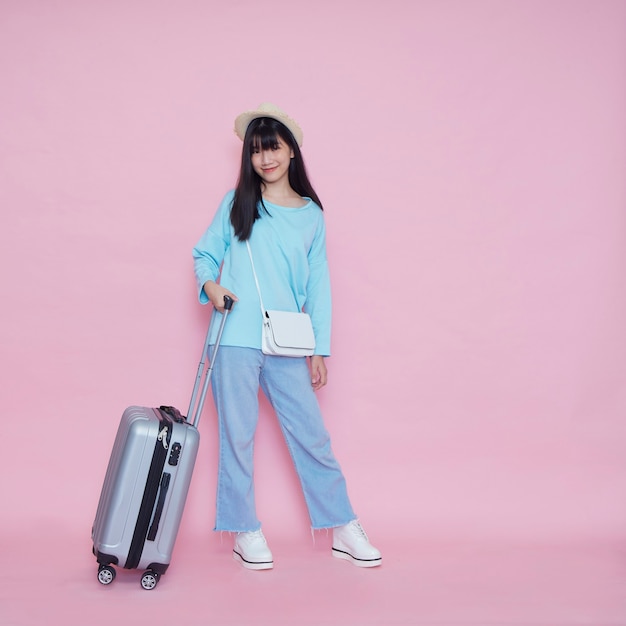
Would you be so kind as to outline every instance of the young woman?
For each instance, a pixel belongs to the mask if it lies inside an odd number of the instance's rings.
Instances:
[[[224,295],[236,301],[223,334],[211,383],[219,421],[219,457],[215,530],[235,532],[234,558],[250,570],[272,569],[273,559],[256,514],[253,475],[253,446],[258,417],[258,395],[260,386],[276,413],[301,484],[313,529],[333,529],[332,555],[362,567],[379,566],[382,561],[380,552],[372,546],[357,520],[347,494],[345,479],[331,448],[315,394],[328,381],[324,357],[330,355],[331,300],[322,205],[308,179],[300,149],[303,137],[299,125],[273,104],[261,104],[257,110],[243,113],[235,121],[235,133],[244,141],[237,189],[226,193],[210,225],[193,251],[200,303],[212,302],[215,318],[224,314]],[[262,315],[252,262],[255,268],[265,309],[308,313],[312,319],[316,346],[311,358],[267,355],[261,351]],[[216,335],[219,319],[212,325]]]

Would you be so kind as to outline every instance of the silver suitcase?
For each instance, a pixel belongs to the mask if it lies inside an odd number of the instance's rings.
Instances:
[[[108,464],[92,530],[93,551],[98,563],[98,581],[106,585],[114,581],[117,567],[144,570],[140,582],[144,589],[153,589],[169,566],[191,480],[200,438],[197,428],[212,373],[212,365],[206,362],[210,331],[209,327],[199,364],[187,419],[174,407],[162,406],[158,408],[130,406],[123,413]],[[225,298],[225,311],[221,321],[212,361],[214,361],[228,313],[234,304],[230,298]]]

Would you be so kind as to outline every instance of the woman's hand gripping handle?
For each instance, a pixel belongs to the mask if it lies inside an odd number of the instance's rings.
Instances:
[[[204,291],[215,309],[222,313],[224,313],[225,308],[232,308],[233,303],[238,301],[237,296],[213,281],[207,281],[203,287]],[[230,306],[226,307],[225,305],[227,297],[230,302]]]

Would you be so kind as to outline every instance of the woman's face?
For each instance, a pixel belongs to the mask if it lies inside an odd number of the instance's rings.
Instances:
[[[260,146],[253,149],[251,157],[252,166],[255,171],[266,184],[273,184],[283,180],[288,175],[288,171],[291,159],[294,155],[292,149],[277,135],[277,143],[267,150],[263,150]]]

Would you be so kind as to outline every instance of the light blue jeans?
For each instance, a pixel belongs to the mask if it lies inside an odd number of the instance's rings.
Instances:
[[[219,430],[219,457],[215,530],[241,532],[258,530],[261,525],[256,513],[253,473],[254,437],[258,420],[259,398],[259,385],[274,408],[301,484],[313,529],[331,528],[346,524],[356,518],[347,495],[346,482],[339,465],[332,451],[329,434],[325,428],[315,393],[312,388],[309,369],[305,358],[269,356],[256,349],[226,346],[220,346],[212,377],[212,391],[218,414]]]

